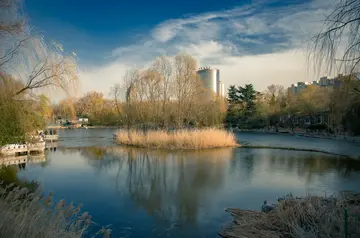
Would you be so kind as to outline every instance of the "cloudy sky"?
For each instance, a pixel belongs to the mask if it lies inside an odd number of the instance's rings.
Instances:
[[[122,82],[122,78],[126,70],[133,67],[142,67],[158,56],[163,55],[171,56],[181,51],[189,53],[197,59],[200,66],[212,66],[220,69],[221,79],[226,85],[253,83],[257,90],[261,91],[271,84],[280,84],[287,87],[296,82],[316,80],[320,75],[313,72],[306,60],[307,47],[311,38],[321,29],[325,17],[333,6],[330,0],[205,0],[196,1],[192,0],[173,1],[159,0],[153,1],[139,0],[127,1],[51,0],[28,0],[25,5],[30,24],[34,26],[34,30],[42,32],[47,40],[55,39],[63,44],[66,50],[76,52],[79,60],[81,81],[81,93],[92,90],[102,91],[107,96],[111,85]]]

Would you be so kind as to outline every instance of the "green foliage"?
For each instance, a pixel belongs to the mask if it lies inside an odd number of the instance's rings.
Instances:
[[[252,127],[249,122],[253,119],[256,108],[255,106],[256,92],[254,89],[252,84],[246,84],[244,88],[240,86],[236,89],[235,85],[231,85],[228,90],[228,100],[230,104],[228,108],[227,115],[224,122],[233,126],[237,125],[242,128],[247,128]]]
[[[0,112],[1,110],[0,119],[0,146],[2,145],[16,143],[24,143],[29,133],[30,133],[45,126],[45,121],[41,114],[36,113],[32,110],[31,106],[26,103],[19,101],[11,99],[2,99],[0,102]]]
[[[26,141],[28,134],[36,130],[44,127],[45,123],[45,118],[41,108],[45,109],[46,99],[44,96],[35,97],[24,92],[20,95],[14,96],[14,92],[23,87],[22,83],[10,76],[5,74],[0,74],[0,142],[0,146],[13,143],[23,143]],[[47,109],[45,113],[49,113]]]
[[[238,89],[239,98],[240,102],[242,102],[246,103],[246,108],[249,110],[253,111],[255,105],[254,101],[256,98],[256,92],[254,89],[252,84],[246,84],[245,87],[243,87],[239,86]]]
[[[286,93],[283,87],[278,85],[271,85],[262,93],[258,93],[253,89],[252,85],[245,85],[245,87],[240,87],[231,86],[229,89],[229,105],[225,122],[229,125],[248,129],[266,127],[275,127],[276,131],[280,127],[292,128],[293,132],[295,127],[299,127],[307,130],[325,130],[329,132],[346,132],[357,135],[360,135],[360,96],[359,92],[360,82],[356,77],[339,75],[337,79],[342,83],[335,87],[322,87],[315,85],[308,86],[295,95],[290,92]],[[314,123],[320,123],[315,120],[322,118],[322,124],[306,125],[305,119],[310,120]]]
[[[0,117],[0,146],[7,144],[11,144],[16,143],[23,142],[25,141],[26,133],[24,128],[21,122],[21,105],[15,101],[2,99],[0,102],[0,112],[1,110]]]
[[[239,98],[238,91],[235,85],[230,85],[230,86],[228,90],[228,101],[230,104],[234,104],[239,102]]]

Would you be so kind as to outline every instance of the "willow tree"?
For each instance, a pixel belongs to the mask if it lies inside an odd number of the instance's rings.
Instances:
[[[1,123],[8,125],[15,122],[22,130],[13,127],[9,128],[3,127],[0,133],[3,137],[6,134],[13,139],[15,134],[21,138],[26,134],[41,126],[34,118],[29,110],[37,107],[35,106],[44,106],[45,101],[43,97],[36,96],[42,92],[49,91],[49,89],[60,90],[64,92],[68,95],[76,91],[78,79],[77,72],[77,66],[74,53],[66,53],[62,45],[55,42],[47,44],[42,36],[31,31],[21,5],[21,1],[17,0],[0,0],[0,58],[1,86],[8,92],[1,94],[1,106],[4,110],[1,114]],[[8,130],[14,128],[13,132]],[[12,90],[7,90],[10,86]]]
[[[0,0],[0,67],[0,71],[8,73],[25,84],[18,91],[14,92],[14,97],[26,91],[36,92],[39,89],[46,87],[52,87],[57,90],[61,90],[67,93],[72,92],[76,89],[78,80],[77,71],[77,66],[75,58],[75,53],[66,54],[62,45],[56,42],[46,44],[42,36],[31,31],[24,14],[19,0]]]
[[[360,0],[339,0],[335,8],[326,18],[322,29],[318,35],[314,37],[311,46],[310,57],[312,62],[314,61],[316,67],[327,69],[330,73],[335,67],[339,70],[347,74],[359,73],[360,67]]]

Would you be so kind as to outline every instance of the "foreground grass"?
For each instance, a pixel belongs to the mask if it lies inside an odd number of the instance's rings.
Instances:
[[[237,145],[236,139],[234,134],[220,129],[212,129],[192,130],[179,130],[174,132],[150,130],[145,133],[141,131],[131,130],[130,131],[122,130],[116,133],[116,141],[118,144],[141,147],[148,148],[177,149],[203,149],[238,146]]]
[[[38,196],[34,194],[29,193],[29,190],[25,188],[13,187],[15,185],[10,185],[0,189],[0,237],[13,238],[23,237],[32,238],[46,238],[50,237],[55,238],[79,238],[83,236],[91,223],[91,216],[89,216],[87,212],[80,213],[81,206],[75,207],[71,204],[66,205],[63,200],[56,204],[54,210],[52,206],[52,196],[51,194],[47,197]],[[109,237],[110,231],[103,229],[98,234],[104,237]]]
[[[224,229],[220,234],[223,237],[229,237],[233,238],[238,237],[271,238],[300,237],[298,238],[346,237],[344,233],[348,233],[348,237],[360,237],[360,194],[354,195],[345,194],[335,197],[320,197],[308,196],[304,198],[297,198],[289,197],[279,203],[276,208],[268,213],[237,209],[228,209],[226,210],[234,216],[234,223]],[[348,215],[347,222],[345,222],[345,208],[347,209]]]

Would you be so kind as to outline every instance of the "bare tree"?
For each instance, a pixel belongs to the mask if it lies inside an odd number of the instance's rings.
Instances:
[[[110,93],[114,98],[114,102],[118,116],[120,116],[122,113],[121,107],[122,109],[121,102],[121,98],[124,97],[124,91],[123,87],[119,84],[115,84],[111,89],[111,93]]]
[[[204,88],[196,73],[197,63],[195,59],[189,55],[182,53],[171,59],[164,57],[157,58],[154,63],[150,68],[142,70],[138,69],[128,71],[124,78],[124,87],[126,90],[126,102],[124,106],[124,115],[129,128],[136,124],[141,124],[145,130],[149,126],[164,127],[175,126],[179,128],[191,122],[195,122],[202,121],[202,125],[209,125],[221,123],[223,115],[226,110],[226,106],[223,100],[213,100],[215,97],[209,100],[208,93]],[[115,91],[113,88],[113,93],[120,90],[119,85]],[[115,93],[115,101],[119,96]]]
[[[3,33],[14,35],[20,34],[24,32],[25,22],[25,18],[24,20],[23,13],[21,3],[21,1],[17,0],[0,0],[0,34]]]
[[[127,71],[124,77],[124,84],[123,86],[126,90],[126,103],[124,108],[126,118],[125,118],[128,129],[132,126],[135,122],[136,117],[135,116],[138,111],[139,111],[137,107],[137,102],[139,98],[138,95],[139,90],[137,86],[138,82],[140,78],[140,70],[136,69],[132,69]],[[141,101],[141,96],[140,99]]]
[[[57,89],[62,89],[64,92],[69,93],[76,92],[78,83],[77,65],[75,59],[72,55],[63,55],[62,53],[63,49],[56,45],[55,50],[50,50],[48,49],[44,56],[40,57],[36,61],[34,66],[29,74],[20,77],[25,84],[23,88],[16,92],[15,95],[19,95],[25,91],[30,91],[35,89],[39,89],[45,87],[53,87]]]
[[[178,127],[183,126],[184,120],[188,120],[191,114],[191,108],[196,104],[196,100],[197,96],[201,94],[199,90],[203,88],[201,83],[196,74],[197,64],[196,60],[191,56],[184,53],[180,53],[175,57],[174,74],[175,72],[174,89],[174,98],[176,101],[177,106],[176,109],[176,123]]]
[[[78,79],[77,72],[77,66],[75,58],[75,53],[69,54],[65,54],[62,45],[55,42],[51,44],[46,44],[42,36],[31,33],[30,28],[26,23],[25,15],[22,11],[21,1],[17,0],[0,0],[0,71],[10,74],[24,83],[24,87],[15,92],[14,97],[26,91],[32,91],[41,88],[50,86],[64,91],[68,93],[71,91],[76,91]]]
[[[311,47],[309,57],[312,63],[314,60],[315,66],[319,69],[324,68],[331,72],[334,67],[338,67],[338,70],[350,74],[355,73],[359,73],[360,59],[360,0],[339,0],[339,1],[335,9],[326,17],[322,30],[318,35],[314,37]]]
[[[163,116],[167,114],[168,106],[169,108],[170,98],[173,92],[172,90],[173,74],[173,69],[171,61],[167,58],[163,56],[156,59],[152,69],[153,70],[157,71],[162,77],[161,83],[162,97],[162,114]],[[164,126],[166,118],[164,117],[161,119],[163,120],[162,124]]]
[[[0,0],[0,43],[1,41],[0,50],[0,69],[9,62],[14,59],[15,56],[18,55],[20,50],[29,39],[30,37],[25,30],[25,20],[22,13],[22,9],[19,1],[15,0]]]

